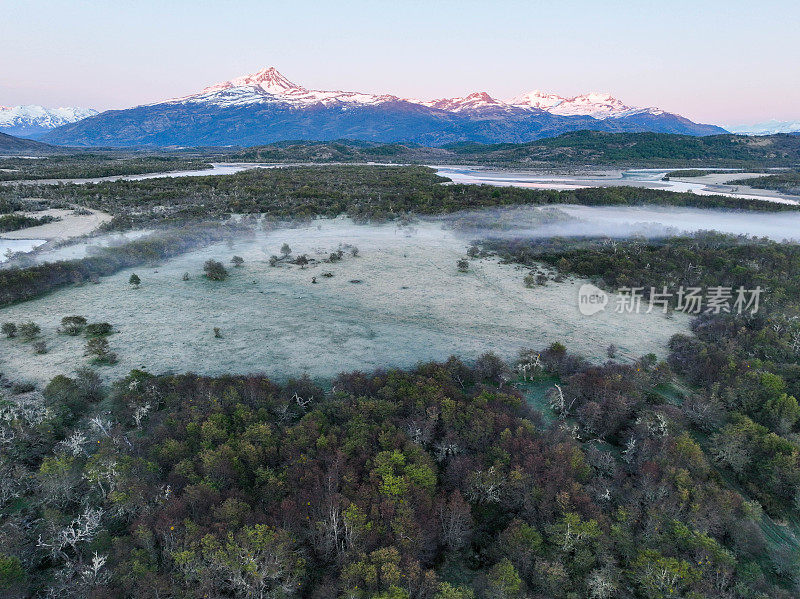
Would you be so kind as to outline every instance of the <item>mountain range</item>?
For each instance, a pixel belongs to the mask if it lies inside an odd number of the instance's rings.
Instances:
[[[497,100],[484,91],[461,97],[426,101],[383,94],[309,89],[291,82],[274,68],[269,68],[210,86],[194,94],[122,110],[111,110],[56,127],[40,138],[47,143],[76,146],[250,146],[284,140],[319,140],[350,139],[378,142],[402,142],[433,146],[462,142],[496,143],[501,142],[525,142],[578,130],[617,132],[638,132],[645,131],[699,135],[725,133],[720,127],[695,123],[681,116],[653,107],[644,108],[629,106],[607,94],[592,93],[569,98],[534,90],[507,100]]]
[[[780,121],[775,119],[750,125],[736,125],[728,126],[727,129],[734,133],[745,135],[754,135],[758,136],[778,134],[779,133],[796,134],[800,134],[800,120],[794,121]]]
[[[37,105],[22,105],[12,107],[0,106],[0,132],[10,135],[35,139],[53,129],[66,124],[73,123],[88,117],[97,115],[98,111],[93,109],[69,107],[47,108]]]

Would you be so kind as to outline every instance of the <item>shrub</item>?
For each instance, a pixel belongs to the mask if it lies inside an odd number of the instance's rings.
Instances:
[[[46,342],[42,340],[38,341],[33,344],[34,350],[36,354],[45,354],[47,353],[47,349]]]
[[[113,333],[113,327],[110,323],[106,322],[101,322],[99,323],[93,323],[86,326],[85,330],[87,337],[102,337],[107,336]]]
[[[240,256],[236,255],[232,257],[231,262],[232,263],[234,267],[241,267],[244,262],[244,259]]]
[[[41,333],[41,328],[36,323],[32,322],[27,322],[19,325],[18,330],[21,337],[26,341],[30,341],[37,337]]]
[[[62,318],[60,332],[68,335],[75,336],[81,333],[85,329],[87,322],[86,318],[79,316],[69,316]]]
[[[221,262],[209,258],[205,263],[203,268],[206,278],[210,280],[219,281],[225,280],[228,276],[228,272]]]
[[[457,261],[457,267],[460,272],[467,272],[469,268],[469,263],[466,259],[462,258]]]
[[[129,279],[129,283],[133,288],[137,288],[140,286],[141,282],[139,276],[134,273],[132,273]]]
[[[105,337],[95,337],[88,340],[86,348],[86,354],[93,357],[92,362],[95,364],[115,364],[117,361],[117,355],[113,352],[110,349],[108,341]]]
[[[8,338],[12,338],[16,337],[18,330],[16,324],[12,322],[5,322],[0,327],[0,331]]]
[[[529,273],[527,274],[526,274],[523,280],[525,287],[529,288],[533,288],[536,284],[536,278],[534,273]]]

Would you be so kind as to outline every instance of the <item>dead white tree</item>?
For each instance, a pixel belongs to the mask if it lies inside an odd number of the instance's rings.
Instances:
[[[134,410],[133,417],[136,428],[141,428],[141,425],[145,417],[150,413],[151,409],[151,405],[149,402],[144,404],[136,406]]]
[[[444,461],[448,457],[456,455],[462,451],[457,443],[443,440],[444,441],[437,442],[434,447],[435,455],[436,460],[440,462]]]
[[[531,374],[535,373],[542,368],[541,361],[541,355],[528,352],[522,356],[521,360],[517,365],[517,370],[524,380],[528,380]]]
[[[615,579],[616,577],[612,567],[607,566],[596,570],[590,574],[588,582],[588,587],[591,599],[611,599],[616,596],[618,585]]]
[[[626,446],[622,453],[622,457],[625,462],[630,464],[634,460],[637,442],[635,438],[631,437],[626,443]]]
[[[576,399],[574,398],[568,403],[566,398],[560,385],[556,384],[547,392],[548,403],[552,410],[556,413],[563,419],[569,417],[571,409]]]
[[[304,409],[314,400],[313,396],[306,399],[302,398],[296,391],[291,400],[295,401],[298,406]]]
[[[59,443],[58,445],[62,447],[75,458],[84,452],[83,446],[88,440],[85,434],[76,430],[70,436]]]
[[[91,561],[81,570],[81,576],[83,580],[88,586],[92,587],[107,583],[110,579],[110,573],[104,567],[107,560],[107,556],[99,554],[95,551]]]
[[[88,508],[80,515],[71,521],[66,527],[59,529],[45,542],[40,534],[37,543],[38,547],[49,549],[54,557],[68,561],[71,557],[65,552],[69,548],[80,561],[79,544],[88,543],[94,539],[101,528],[101,523],[104,512],[102,508]]]
[[[111,431],[112,424],[110,420],[102,418],[101,416],[95,416],[90,420],[90,424],[95,428],[103,435],[108,438],[112,438]]]

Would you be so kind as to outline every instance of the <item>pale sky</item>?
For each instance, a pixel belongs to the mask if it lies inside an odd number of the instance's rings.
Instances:
[[[411,1],[393,0],[349,1],[161,0],[0,0],[0,105],[32,104],[110,108],[123,108],[195,92],[207,85],[274,65],[289,79],[308,88],[380,92],[419,98],[452,97],[483,90],[501,100],[536,88],[568,96],[590,91],[609,92],[630,105],[660,107],[701,122],[735,124],[775,119],[800,120],[800,2],[787,0],[606,1]]]

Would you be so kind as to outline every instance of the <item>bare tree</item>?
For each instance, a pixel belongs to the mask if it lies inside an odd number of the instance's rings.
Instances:
[[[438,512],[443,542],[451,551],[457,551],[464,547],[469,541],[472,532],[473,520],[471,516],[469,504],[463,498],[457,489],[450,496],[446,504],[441,505]]]

